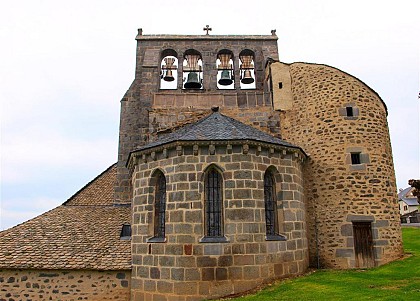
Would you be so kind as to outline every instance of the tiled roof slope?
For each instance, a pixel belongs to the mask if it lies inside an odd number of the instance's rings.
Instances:
[[[84,187],[77,192],[63,204],[69,206],[80,205],[112,205],[114,200],[114,185],[116,181],[116,163],[109,167],[109,168],[99,175],[93,180]]]
[[[161,137],[157,140],[139,148],[136,150],[142,150],[147,149],[165,144],[176,141],[206,141],[229,140],[254,140],[262,142],[296,148],[298,147],[286,142],[283,140],[261,131],[251,126],[245,124],[230,117],[224,115],[216,111],[195,123],[187,125],[174,132]]]
[[[82,190],[64,204],[24,223],[4,231],[0,233],[0,268],[39,269],[83,269],[106,270],[126,270],[131,268],[131,245],[129,240],[120,240],[120,233],[122,224],[131,222],[131,208],[124,206],[114,206],[110,203],[105,204],[105,200],[111,200],[113,182],[111,178],[115,179],[115,168],[111,167],[91,182]],[[71,201],[77,199],[77,205]]]

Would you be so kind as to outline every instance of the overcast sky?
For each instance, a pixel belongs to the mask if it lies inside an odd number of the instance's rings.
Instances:
[[[288,63],[299,61],[331,65],[359,78],[379,94],[388,106],[389,122],[398,187],[405,188],[409,178],[419,178],[419,68],[420,6],[417,1],[358,1],[282,1],[184,1],[182,6],[179,1],[78,1],[2,0],[0,12],[0,89],[1,113],[1,177],[0,230],[8,228],[49,210],[62,203],[78,190],[117,160],[119,113],[119,102],[134,78],[135,56],[137,28],[143,28],[143,34],[204,34],[202,28],[208,24],[213,29],[210,34],[269,34],[272,29],[277,30],[280,61]]]

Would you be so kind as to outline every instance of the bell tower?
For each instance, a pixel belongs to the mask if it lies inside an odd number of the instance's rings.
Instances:
[[[203,35],[143,35],[142,29],[138,29],[137,42],[135,79],[121,101],[117,181],[115,188],[115,204],[131,204],[132,192],[131,182],[126,165],[129,153],[135,149],[152,141],[159,132],[179,124],[182,120],[197,117],[213,105],[225,108],[235,114],[235,110],[255,107],[271,103],[269,91],[266,86],[264,66],[268,58],[278,59],[277,37],[273,31],[271,35],[210,35],[211,28],[207,26]],[[188,111],[187,117],[177,114],[175,110]]]

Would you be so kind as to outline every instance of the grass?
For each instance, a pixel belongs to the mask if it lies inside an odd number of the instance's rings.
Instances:
[[[342,301],[358,300],[388,300],[392,301],[405,300],[420,300],[420,228],[403,228],[403,239],[405,252],[412,255],[404,259],[396,261],[380,267],[367,270],[320,270],[308,275],[293,279],[279,281],[256,293],[232,299],[232,301],[251,301],[256,300],[260,301],[279,300],[284,301],[291,300],[296,301],[327,300]]]

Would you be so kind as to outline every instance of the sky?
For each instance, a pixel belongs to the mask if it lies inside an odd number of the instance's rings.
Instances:
[[[143,28],[143,34],[204,34],[203,27],[210,24],[212,35],[235,34],[271,34],[271,29],[276,29],[280,60],[285,63],[304,62],[324,64],[336,67],[360,79],[378,93],[387,105],[389,113],[388,117],[398,188],[405,188],[409,179],[420,178],[419,119],[420,22],[418,1],[378,1],[374,0],[332,1],[247,1],[129,1],[89,0],[80,1],[2,0],[0,14],[0,66],[1,170],[0,231],[19,224],[61,204],[91,180],[117,160],[118,134],[120,101],[134,78],[137,28]]]

